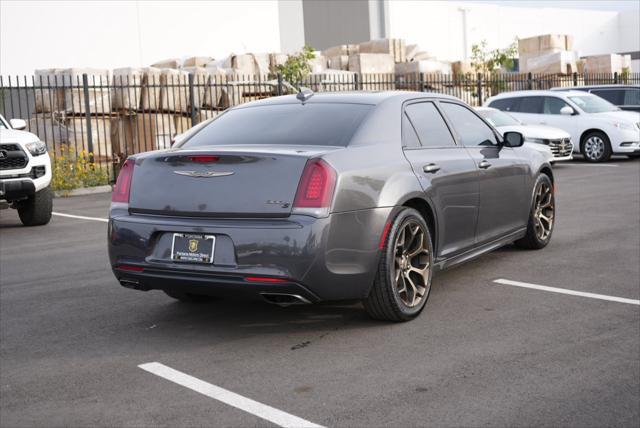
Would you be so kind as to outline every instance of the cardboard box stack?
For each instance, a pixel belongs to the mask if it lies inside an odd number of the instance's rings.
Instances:
[[[518,45],[520,72],[524,73],[557,74],[570,74],[577,71],[577,54],[572,50],[573,46],[573,40],[572,36],[559,34],[547,34],[518,40]]]
[[[406,48],[404,39],[381,39],[379,40],[373,40],[365,42],[359,44],[359,53],[380,53],[392,55],[394,62],[399,63],[407,61]]]
[[[605,54],[607,55],[602,55],[588,56],[583,58],[584,62],[584,73],[622,73],[624,69],[631,69],[631,55]]]
[[[143,85],[141,91],[141,98],[140,109],[144,111],[156,111],[160,109],[161,103],[160,99],[161,87],[161,79],[162,69],[153,67],[142,68],[143,80]]]
[[[34,75],[34,81],[37,88],[35,91],[35,108],[37,113],[59,111],[63,109],[64,100],[63,79],[57,75],[57,69],[53,68],[51,69],[43,69],[35,70]]]
[[[125,110],[129,111],[138,109],[141,103],[141,96],[144,73],[143,69],[139,68],[119,68],[113,70],[113,94],[112,98],[114,110]]]
[[[340,70],[326,70],[325,72],[319,73],[311,73],[303,80],[302,85],[310,89],[315,92],[345,91],[354,90],[356,81],[355,76],[355,72]]]
[[[349,71],[366,74],[372,73],[381,74],[394,72],[394,67],[395,63],[392,55],[383,53],[358,53],[350,56],[348,65]]]

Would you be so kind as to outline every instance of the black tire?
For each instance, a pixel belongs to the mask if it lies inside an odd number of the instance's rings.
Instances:
[[[37,192],[31,197],[24,201],[20,201],[17,207],[19,217],[24,226],[33,226],[44,225],[50,222],[52,211],[52,192],[49,186]]]
[[[514,243],[521,248],[535,250],[545,248],[550,240],[552,235],[555,222],[556,205],[555,204],[555,195],[553,189],[553,184],[550,178],[545,174],[541,174],[537,179],[534,188],[526,235],[522,238]],[[550,222],[544,221],[550,227],[547,235],[541,235],[539,231],[541,226],[537,226],[537,222],[542,221],[536,218],[540,202],[543,206],[547,200],[540,201],[537,195],[541,188],[546,188],[550,190],[551,218]],[[549,218],[548,211],[544,215]]]
[[[581,153],[586,161],[595,163],[608,161],[613,153],[609,139],[606,134],[600,131],[593,131],[586,134],[583,138],[581,144]],[[599,146],[598,150],[590,150],[589,147],[592,143],[595,146]]]
[[[382,251],[375,280],[369,295],[363,302],[365,310],[371,318],[388,321],[401,322],[408,321],[416,317],[423,309],[428,299],[431,288],[431,281],[433,266],[433,249],[430,231],[424,219],[417,210],[410,208],[404,208],[395,217],[389,229]],[[403,300],[402,293],[396,285],[396,275],[401,268],[396,265],[396,250],[402,230],[419,225],[423,233],[422,243],[428,254],[420,253],[414,257],[421,257],[421,262],[425,263],[429,271],[423,274],[427,277],[424,283],[424,293],[420,297],[420,301],[414,306],[410,306]],[[405,290],[409,289],[404,274],[397,274],[405,285]],[[408,291],[404,291],[406,300],[410,297]],[[413,292],[416,293],[416,288],[412,286]],[[416,276],[410,283],[415,283]],[[417,279],[425,279],[420,275]],[[417,294],[413,294],[414,301]]]
[[[195,294],[171,290],[163,290],[165,294],[172,298],[184,303],[196,304],[207,303],[216,300],[216,298],[212,296]]]

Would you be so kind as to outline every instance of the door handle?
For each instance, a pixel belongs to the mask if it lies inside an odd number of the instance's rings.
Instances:
[[[478,164],[479,168],[484,169],[489,169],[487,168],[491,167],[491,162],[490,164],[487,160],[483,160]]]
[[[434,173],[438,172],[441,168],[440,166],[434,163],[429,163],[431,164],[426,165],[423,167],[423,171],[426,173]]]

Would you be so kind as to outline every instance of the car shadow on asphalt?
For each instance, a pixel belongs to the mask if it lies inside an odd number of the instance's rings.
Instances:
[[[293,305],[285,308],[259,301],[252,301],[229,299],[221,299],[209,303],[193,304],[169,301],[146,307],[143,322],[138,316],[137,323],[144,322],[151,336],[160,342],[171,343],[172,347],[178,344],[189,346],[210,345],[212,340],[216,342],[226,342],[263,336],[277,337],[292,334],[303,334],[304,339],[295,341],[290,344],[291,350],[302,348],[338,330],[365,329],[371,327],[377,328],[394,323],[373,320],[368,317],[361,304],[357,302],[327,302],[309,305]]]

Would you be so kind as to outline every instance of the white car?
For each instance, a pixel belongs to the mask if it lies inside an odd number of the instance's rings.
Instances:
[[[50,220],[52,211],[52,192],[50,186],[52,175],[51,164],[46,145],[34,134],[24,131],[26,124],[24,120],[12,119],[9,123],[0,115],[0,207],[11,207],[17,209],[22,223],[26,226],[31,226],[47,224]]]
[[[574,151],[582,153],[587,161],[600,162],[608,160],[612,154],[623,154],[632,157],[640,155],[640,113],[622,110],[600,97],[580,91],[516,91],[503,93],[488,99],[484,105],[508,112],[524,123],[534,125],[547,125],[559,128],[569,133],[574,143]]]
[[[540,125],[526,125],[521,122],[508,113],[489,107],[476,107],[478,114],[491,124],[502,134],[509,132],[519,132],[525,137],[524,144],[542,153],[547,159],[551,163],[558,161],[566,161],[572,159],[573,146],[570,134],[560,129],[548,126]]]

